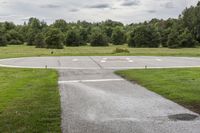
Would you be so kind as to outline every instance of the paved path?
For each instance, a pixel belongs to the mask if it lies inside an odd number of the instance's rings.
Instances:
[[[22,58],[10,59],[0,60],[0,66],[11,67],[33,68],[46,68],[44,67],[59,69],[119,69],[138,68],[145,68],[145,66],[153,68],[159,68],[180,67],[200,67],[200,58],[179,57],[146,57],[142,56],[116,57],[109,56],[105,57],[94,56],[92,57],[36,57]]]
[[[24,58],[4,60],[0,60],[0,66],[20,67],[37,68],[55,68],[59,70],[60,76],[59,82],[61,95],[62,115],[62,129],[64,133],[199,133],[200,129],[200,116],[175,103],[164,98],[136,84],[133,84],[112,73],[116,69],[134,68],[155,67],[195,67],[200,66],[200,58],[190,58],[156,57],[42,57],[40,58]],[[189,121],[179,120],[177,118],[189,117],[198,116],[194,119]],[[174,115],[178,115],[178,117],[172,116]]]

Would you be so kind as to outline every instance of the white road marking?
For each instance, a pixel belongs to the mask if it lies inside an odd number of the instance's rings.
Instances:
[[[91,70],[97,70],[101,68],[96,67],[86,67],[88,68],[80,67],[55,67],[47,66],[48,69],[62,69],[77,70],[88,70],[86,69]],[[0,67],[17,68],[31,68],[35,69],[33,68],[40,69],[44,69],[45,68],[46,70],[46,66],[41,67],[43,66],[40,67],[36,66],[21,66],[7,65],[0,64]]]
[[[107,61],[103,60],[100,62],[104,63]]]
[[[160,59],[155,59],[158,61],[163,61]]]
[[[105,63],[108,58],[102,58],[101,63]]]
[[[86,82],[102,82],[115,81],[124,81],[124,79],[97,79],[93,80],[73,80],[65,81],[61,81],[57,82],[60,84],[71,83]]]
[[[133,60],[129,58],[126,58],[127,61],[131,63],[133,62]]]
[[[101,68],[95,67],[85,67],[87,68],[81,67],[47,67],[49,69],[58,69],[73,70],[98,70]],[[0,67],[4,67],[15,68],[31,68],[35,69],[33,68],[40,69],[45,69],[47,68],[45,66],[41,67],[33,66],[22,66],[6,65],[0,64]],[[194,66],[190,65],[192,66],[174,66],[158,67],[153,67],[149,66],[148,68],[150,69],[154,69],[169,68],[200,68],[200,66]],[[133,67],[129,66],[131,67],[104,67],[103,69],[117,70],[124,69],[145,69],[145,65],[144,67],[137,67],[131,66]]]
[[[78,61],[78,59],[74,59],[71,61],[76,62]]]

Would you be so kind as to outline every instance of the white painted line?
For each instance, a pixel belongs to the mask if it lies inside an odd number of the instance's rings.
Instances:
[[[116,81],[124,81],[124,79],[97,79],[95,80],[76,80],[62,81],[58,81],[59,84],[72,83],[86,82],[103,82]]]
[[[128,62],[133,62],[133,60],[129,60]]]
[[[107,60],[107,58],[103,58],[103,60]]]
[[[125,58],[128,60],[130,60],[130,58]]]
[[[160,59],[155,59],[158,61],[163,61]]]
[[[104,63],[107,61],[103,60],[100,62]]]
[[[74,59],[71,61],[76,62],[78,61],[78,59]]]
[[[58,69],[73,70],[98,70],[102,68],[96,67],[84,67],[86,68],[82,67],[53,67],[47,66],[48,69]],[[157,67],[153,67],[149,66],[148,69],[156,69],[160,68],[158,69],[167,68],[200,68],[200,65],[196,65],[186,66],[182,65],[184,66],[169,66]],[[43,66],[20,66],[8,65],[0,64],[0,67],[18,68],[31,68],[44,69],[47,67]],[[145,65],[144,67],[140,66],[142,67],[129,66],[131,67],[103,67],[103,69],[115,70],[126,69],[145,69]]]
[[[163,67],[165,66],[161,67],[149,67],[151,66],[147,67],[147,69],[158,69],[173,68],[200,68],[200,66],[169,66]],[[132,69],[145,69],[145,65],[144,67],[104,67],[105,71],[106,69],[109,70],[117,70]]]
[[[95,67],[89,67],[85,68],[81,67],[51,67],[47,66],[48,69],[61,69],[76,70],[98,70],[101,68]],[[40,66],[42,67],[32,66],[20,66],[6,65],[0,64],[0,67],[17,68],[28,68],[35,69],[33,68],[40,69],[44,69],[45,68],[46,69],[45,65],[44,67]]]

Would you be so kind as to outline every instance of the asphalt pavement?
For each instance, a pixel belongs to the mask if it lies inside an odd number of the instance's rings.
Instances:
[[[191,67],[200,67],[200,58],[184,57],[165,57],[143,56],[103,56],[105,57],[97,56],[88,56],[90,57],[84,56],[85,57],[80,56],[76,56],[72,57],[68,56],[69,57],[30,57],[22,58],[4,59],[0,60],[0,66],[7,67],[31,68],[45,68],[64,69],[68,69],[66,70],[73,69],[128,69],[132,68],[137,69],[148,67],[146,68],[170,68]]]
[[[62,129],[63,133],[200,133],[200,119],[199,115],[189,110],[146,89],[135,83],[131,83],[112,73],[116,70],[121,69],[128,69],[133,68],[137,69],[146,68],[170,68],[193,67],[200,67],[200,58],[180,57],[146,57],[142,56],[138,57],[131,56],[127,57],[100,57],[96,56],[94,57],[37,57],[21,58],[0,60],[0,66],[6,67],[29,68],[53,68],[58,70],[60,75],[59,82],[61,99],[62,115]]]

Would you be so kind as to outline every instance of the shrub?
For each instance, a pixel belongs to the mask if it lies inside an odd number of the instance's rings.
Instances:
[[[117,48],[112,52],[115,53],[130,53],[130,51],[128,49],[124,48]]]

